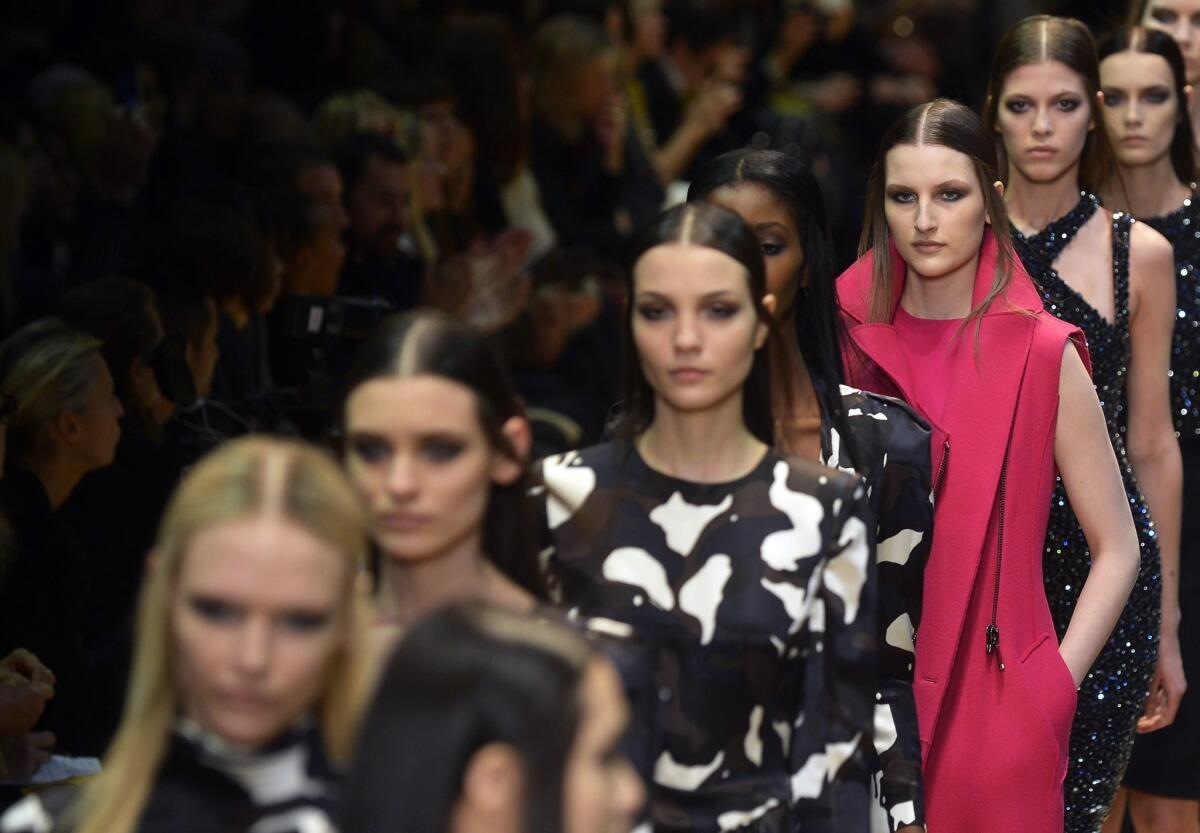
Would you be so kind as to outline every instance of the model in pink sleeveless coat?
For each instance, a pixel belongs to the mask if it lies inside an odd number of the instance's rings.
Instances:
[[[924,765],[929,833],[1061,833],[1063,826],[1062,786],[1076,694],[1075,678],[1060,653],[1042,584],[1042,546],[1056,471],[1055,456],[1060,380],[1064,350],[1072,340],[1087,363],[1081,332],[1043,311],[1035,286],[1016,261],[1010,283],[976,324],[968,323],[949,367],[946,400],[942,412],[930,414],[914,391],[922,370],[891,323],[869,323],[868,309],[874,262],[869,253],[839,278],[838,291],[851,341],[847,359],[854,385],[903,397],[934,425],[935,521],[932,550],[924,583],[924,612],[916,647],[915,689]],[[989,227],[983,237],[971,303],[972,310],[986,298],[995,273],[998,245]],[[892,319],[902,298],[907,265],[893,244],[889,250],[893,290]]]

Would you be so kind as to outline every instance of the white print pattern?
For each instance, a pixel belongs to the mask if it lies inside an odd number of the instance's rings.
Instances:
[[[746,812],[730,811],[719,815],[717,820],[720,831],[734,831],[747,826],[758,820],[780,804],[778,799],[770,798],[761,806]]]
[[[649,515],[650,520],[662,529],[666,537],[667,545],[675,552],[685,557],[691,554],[701,534],[711,521],[728,510],[733,504],[732,496],[728,495],[718,505],[694,505],[687,502],[679,492],[675,492],[668,501],[651,511]]]
[[[825,753],[816,753],[810,756],[802,768],[791,778],[793,799],[813,798],[821,794],[826,781],[832,782],[841,767],[853,754],[859,742],[859,735],[851,742],[826,744]]]
[[[820,500],[812,495],[795,491],[788,487],[787,481],[790,470],[787,464],[781,461],[775,465],[772,485],[767,492],[772,505],[787,516],[792,528],[770,534],[763,540],[761,551],[763,560],[774,569],[784,571],[794,571],[801,560],[820,554],[821,540],[820,524],[825,515]]]
[[[696,618],[702,624],[701,645],[710,644],[715,631],[717,610],[723,599],[724,589],[733,572],[729,556],[716,553],[703,566],[679,591],[679,608]]]
[[[613,551],[605,560],[602,573],[605,579],[635,586],[641,588],[655,605],[664,610],[673,610],[675,602],[665,569],[661,563],[644,550],[636,547],[623,547]]]
[[[924,531],[905,529],[884,540],[877,543],[877,563],[892,563],[903,566],[907,563],[912,553],[920,544],[924,538]]]
[[[669,751],[664,751],[656,762],[653,778],[656,783],[670,788],[689,791],[695,791],[715,772],[720,768],[724,760],[724,752],[719,752],[713,761],[708,764],[696,766],[688,766],[677,763]]]
[[[763,742],[760,736],[764,714],[763,706],[754,706],[750,716],[750,725],[744,743],[744,749],[747,759],[757,766],[762,766]]]
[[[852,517],[845,522],[840,543],[842,551],[830,561],[823,572],[825,586],[843,600],[845,606],[844,621],[847,625],[856,620],[863,587],[866,581],[870,557],[866,526],[860,518]]]
[[[578,452],[573,451],[565,454],[548,458],[542,463],[546,467],[545,482],[554,484],[546,500],[547,520],[550,529],[556,529],[563,523],[583,504],[594,489],[596,484],[595,472],[589,467],[572,465],[579,457]]]
[[[898,617],[888,626],[885,636],[886,643],[900,649],[911,652],[915,650],[913,640],[913,625],[907,613]]]
[[[788,616],[792,620],[792,624],[789,629],[789,634],[798,632],[806,620],[805,602],[807,595],[805,589],[789,583],[773,582],[763,578],[762,586],[768,591],[780,599]]]

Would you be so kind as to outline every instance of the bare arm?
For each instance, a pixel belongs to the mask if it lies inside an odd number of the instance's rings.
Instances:
[[[1156,526],[1161,556],[1162,625],[1159,658],[1144,719],[1138,724],[1141,731],[1150,731],[1171,724],[1186,686],[1178,640],[1179,602],[1178,597],[1182,478],[1182,464],[1170,414],[1169,370],[1171,342],[1176,306],[1173,251],[1169,243],[1153,229],[1140,223],[1132,228],[1130,276],[1132,314],[1130,323],[1131,357],[1127,380],[1127,454]]]
[[[1137,575],[1138,542],[1126,494],[1101,408],[1087,371],[1073,345],[1067,344],[1060,373],[1058,414],[1055,438],[1055,458],[1068,496],[1091,552],[1092,564],[1061,646],[1060,651],[1077,685],[1083,680],[1117,622]]]

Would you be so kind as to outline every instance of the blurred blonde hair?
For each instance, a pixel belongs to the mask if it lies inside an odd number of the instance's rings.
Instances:
[[[344,139],[356,134],[365,132],[381,134],[390,137],[411,157],[420,152],[420,125],[414,114],[396,107],[381,95],[370,90],[351,90],[334,94],[321,103],[313,116],[312,131],[313,140],[322,147],[331,148]]]
[[[30,323],[8,337],[0,346],[0,393],[15,396],[18,408],[7,424],[8,454],[18,460],[42,459],[52,452],[46,441],[46,430],[55,417],[64,412],[82,410],[97,379],[98,362],[102,362],[101,342],[92,336],[70,328],[57,318],[42,318]]]
[[[201,530],[267,512],[275,512],[322,540],[336,546],[345,558],[339,610],[345,631],[342,648],[331,661],[316,711],[327,753],[336,764],[347,762],[371,682],[368,637],[367,582],[363,571],[368,543],[368,519],[355,492],[330,454],[295,441],[249,436],[229,443],[204,458],[182,481],[166,509],[138,605],[134,658],[123,720],[106,755],[102,772],[88,782],[72,814],[71,825],[80,833],[130,833],[135,829],[161,764],[178,707],[171,627],[172,598],[190,543]]]

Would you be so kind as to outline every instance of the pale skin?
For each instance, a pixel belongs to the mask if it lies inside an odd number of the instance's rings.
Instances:
[[[1129,332],[1131,356],[1126,378],[1127,422],[1125,439],[1127,456],[1156,524],[1162,561],[1162,625],[1159,655],[1139,731],[1152,731],[1171,724],[1186,686],[1178,640],[1178,574],[1181,513],[1182,465],[1171,419],[1168,369],[1175,315],[1174,262],[1172,247],[1161,235],[1142,223],[1131,228],[1129,274]],[[1106,128],[1097,124],[1082,77],[1059,62],[1049,61],[1020,67],[1008,76],[1000,93],[998,124],[1009,158],[1006,200],[1013,225],[1032,234],[1071,209],[1078,199],[1081,152],[1089,131]],[[1108,322],[1115,320],[1111,214],[1098,210],[1057,258],[1055,268],[1063,280]],[[1121,98],[1120,131],[1114,136],[1117,153],[1136,156],[1143,148],[1141,142],[1158,83],[1137,91],[1109,86],[1115,100]],[[1103,91],[1097,104],[1110,127],[1117,108],[1105,106]]]
[[[1126,52],[1110,55],[1100,63],[1105,123],[1114,144],[1123,187],[1105,195],[1106,202],[1129,210],[1136,216],[1159,216],[1174,210],[1191,194],[1190,188],[1177,177],[1168,152],[1181,106],[1170,67],[1160,55]],[[1103,829],[1104,833],[1118,833],[1128,807],[1138,833],[1200,833],[1200,802],[1166,797],[1121,788]],[[1178,655],[1178,604],[1168,603],[1178,597],[1178,561],[1169,566],[1163,550],[1163,643]],[[1182,688],[1156,687],[1160,680],[1156,673],[1148,714],[1155,703],[1158,711],[1140,719],[1139,731],[1151,721],[1164,726],[1173,720]],[[1190,84],[1183,89],[1189,107],[1195,98]],[[1180,666],[1174,679],[1186,686],[1184,671]],[[1129,135],[1145,137],[1141,142],[1122,142]],[[1197,23],[1200,27],[1200,3],[1196,3]],[[1175,21],[1188,26],[1188,15]]]
[[[1058,419],[1055,438],[1055,459],[1092,554],[1092,566],[1059,651],[1076,684],[1080,684],[1114,627],[1136,577],[1138,545],[1123,486],[1100,406],[1086,369],[1073,345],[1066,345],[1060,372]],[[978,181],[967,155],[937,145],[898,145],[886,157],[887,218],[890,231],[909,267],[901,303],[911,315],[931,319],[958,319],[969,315],[978,260],[978,244],[987,216],[983,187],[1003,189],[999,182],[989,186]]]
[[[1178,44],[1184,56],[1188,83],[1193,84],[1200,80],[1200,0],[1147,0],[1142,16],[1141,25],[1163,31],[1172,36]],[[1200,107],[1194,97],[1189,102],[1189,112],[1195,136],[1200,137]]]
[[[631,721],[618,674],[607,660],[596,658],[585,668],[578,693],[581,716],[576,736],[563,770],[563,833],[629,833],[645,798],[645,789],[634,769],[619,751],[619,742]],[[466,764],[461,789],[448,826],[449,833],[520,833],[524,828],[524,813],[530,790],[536,792],[538,786],[527,784],[520,753],[510,744],[493,741],[475,752]]]
[[[467,599],[481,599],[510,610],[529,611],[536,605],[533,597],[502,574],[486,556],[483,548],[484,522],[492,484],[507,485],[520,477],[531,443],[528,423],[521,417],[510,418],[502,429],[521,456],[517,461],[492,448],[479,420],[475,393],[460,383],[428,373],[408,377],[381,377],[364,382],[353,391],[346,405],[347,471],[371,513],[375,540],[384,556],[377,604],[384,624],[389,625],[388,644],[403,629],[437,608]]]
[[[684,244],[663,244],[646,251],[634,265],[633,322],[634,339],[644,374],[655,393],[655,414],[651,424],[637,440],[637,449],[649,466],[677,478],[700,483],[726,482],[746,475],[757,465],[768,447],[747,428],[743,415],[743,385],[752,365],[754,351],[766,343],[768,324],[758,319],[749,290],[745,269],[731,257],[714,249]],[[769,312],[775,308],[775,297],[767,294],[762,301]]]

